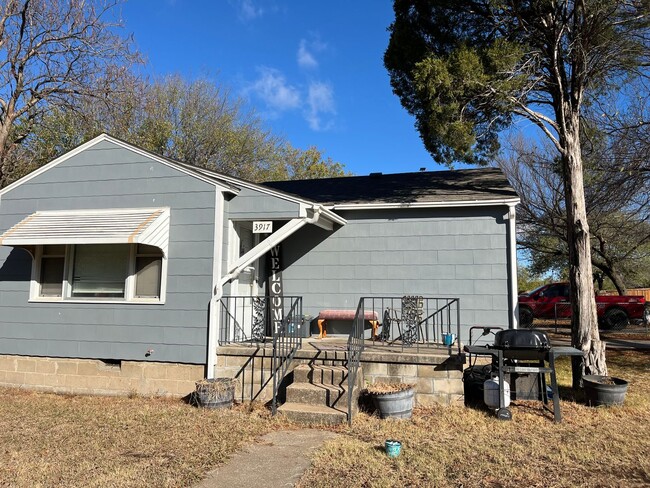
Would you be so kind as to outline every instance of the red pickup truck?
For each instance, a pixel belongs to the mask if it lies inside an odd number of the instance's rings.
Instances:
[[[553,283],[539,287],[531,292],[519,295],[519,321],[521,327],[531,327],[534,318],[550,319],[571,318],[571,311],[569,289],[569,283]],[[604,296],[596,295],[597,312],[600,327],[604,329],[618,328],[623,327],[633,322],[641,322],[647,324],[650,320],[650,309],[643,296]]]

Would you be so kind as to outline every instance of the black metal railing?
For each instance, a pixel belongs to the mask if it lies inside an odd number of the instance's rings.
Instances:
[[[302,345],[303,330],[302,297],[289,296],[279,297],[261,296],[257,297],[249,296],[223,296],[220,301],[219,345],[241,344],[262,345],[271,341],[272,351],[271,374],[273,381],[272,413],[277,413],[277,400],[279,388],[291,362]]]
[[[271,322],[273,342],[272,368],[273,382],[272,412],[274,416],[277,412],[277,399],[279,388],[291,362],[294,358],[297,351],[302,346],[302,329],[303,325],[302,302],[302,297],[274,297],[271,302]],[[285,314],[285,303],[290,306]],[[281,306],[282,317],[278,314]]]
[[[434,298],[418,296],[405,296],[401,297],[366,297],[362,298],[367,323],[377,319],[378,324],[377,335],[372,339],[383,344],[388,344],[409,351],[420,352],[421,348],[433,345],[445,345],[456,348],[461,354],[460,298]]]
[[[358,369],[359,369],[361,355],[364,348],[364,342],[365,316],[364,299],[360,299],[353,321],[347,344],[348,354],[348,422],[351,426],[353,413],[354,389],[356,385]]]
[[[269,315],[270,297],[264,296],[259,297],[247,296],[225,296],[220,299],[219,345],[246,343],[263,343],[270,336]]]
[[[354,394],[361,357],[365,347],[366,333],[377,344],[389,345],[405,351],[419,353],[436,345],[449,347],[449,351],[461,354],[462,348],[459,298],[430,298],[419,296],[404,296],[400,297],[363,297],[359,301],[348,340],[348,421],[352,422]]]

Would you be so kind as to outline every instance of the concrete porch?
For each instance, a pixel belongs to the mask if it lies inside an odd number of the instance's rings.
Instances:
[[[457,346],[450,347],[437,344],[418,344],[418,347],[404,347],[399,343],[385,343],[366,341],[361,357],[359,377],[361,387],[367,383],[384,382],[415,383],[417,405],[440,404],[462,404],[463,388],[462,378],[463,358],[459,356]],[[269,401],[272,396],[272,342],[270,338],[266,343],[252,344],[232,344],[218,347],[215,377],[237,378],[236,396],[239,401]],[[342,369],[339,386],[346,387],[347,353],[347,337],[334,336],[321,339],[313,337],[303,339],[302,347],[298,350],[281,385],[278,396],[281,402],[286,401],[287,387],[294,382],[294,369],[302,364],[314,368],[329,367]]]

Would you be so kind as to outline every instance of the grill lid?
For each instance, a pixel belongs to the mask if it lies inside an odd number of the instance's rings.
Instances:
[[[550,339],[546,333],[542,331],[526,329],[509,329],[498,331],[495,335],[494,348],[499,349],[522,349],[549,350],[551,347]]]

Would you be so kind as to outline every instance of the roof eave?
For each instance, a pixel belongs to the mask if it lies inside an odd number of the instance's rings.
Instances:
[[[447,201],[419,202],[411,202],[389,203],[385,202],[373,203],[346,203],[325,205],[325,207],[334,211],[351,210],[375,210],[390,209],[413,208],[437,208],[470,207],[499,206],[505,205],[511,207],[520,203],[520,200],[517,196],[512,198],[481,200],[469,200]]]

